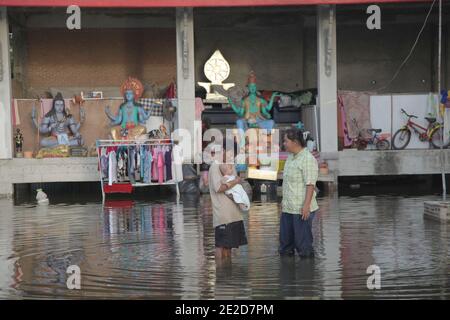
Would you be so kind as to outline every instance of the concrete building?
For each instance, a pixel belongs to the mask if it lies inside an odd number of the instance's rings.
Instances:
[[[437,8],[433,10],[413,53],[394,81],[382,90],[409,52],[431,5],[430,1],[407,1],[397,0],[377,1],[381,11],[381,29],[369,30],[366,25],[369,15],[366,11],[371,1],[281,0],[203,1],[199,0],[185,1],[77,1],[51,0],[45,1],[18,1],[0,0],[0,32],[2,77],[0,81],[0,172],[0,195],[11,195],[14,183],[98,181],[97,158],[40,159],[13,159],[12,107],[10,102],[12,98],[32,99],[41,92],[56,90],[75,92],[89,87],[112,93],[128,75],[133,74],[148,84],[155,84],[158,91],[173,79],[177,81],[178,107],[175,126],[194,132],[195,89],[197,81],[204,81],[203,64],[218,47],[232,67],[228,80],[243,88],[250,70],[258,70],[258,88],[289,92],[309,88],[318,88],[318,137],[322,158],[327,160],[334,180],[339,176],[358,176],[412,174],[438,174],[441,169],[438,150],[338,151],[338,134],[337,90],[369,91],[379,95],[416,95],[437,92]],[[442,88],[450,86],[449,42],[450,5],[445,2],[443,15]],[[82,7],[81,30],[68,30],[66,26],[66,6],[76,3]],[[450,172],[450,150],[445,150],[446,172]],[[192,140],[194,154],[201,147]]]

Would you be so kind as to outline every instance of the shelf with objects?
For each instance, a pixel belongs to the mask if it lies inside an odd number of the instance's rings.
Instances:
[[[201,98],[203,105],[201,116],[202,121],[207,122],[212,126],[219,128],[237,125],[245,130],[247,128],[274,128],[275,124],[279,126],[294,124],[301,120],[301,115],[302,111],[305,106],[312,106],[316,104],[317,89],[313,88],[291,92],[274,91],[266,90],[258,90],[256,86],[256,74],[252,71],[250,72],[246,88],[241,88],[233,83],[224,83],[230,74],[230,66],[218,49],[205,64],[204,69],[205,77],[211,82],[198,82],[198,88],[195,96]]]
[[[147,133],[145,123],[151,117],[151,112],[142,103],[136,102],[142,97],[143,85],[138,79],[129,77],[121,86],[121,92],[124,98],[124,102],[119,107],[114,115],[108,106],[104,110],[111,123],[110,139],[97,139],[96,144],[99,164],[100,176],[103,199],[107,193],[131,193],[135,187],[170,185],[176,185],[177,196],[179,195],[178,182],[183,180],[181,164],[177,159],[181,158],[178,144],[170,138],[170,134],[164,125]]]

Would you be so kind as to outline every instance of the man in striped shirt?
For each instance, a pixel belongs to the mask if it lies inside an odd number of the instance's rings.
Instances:
[[[283,175],[283,190],[282,211],[280,223],[280,245],[279,252],[283,255],[293,255],[296,249],[301,258],[314,257],[313,245],[312,222],[316,213],[319,208],[316,199],[316,194],[315,187],[318,177],[318,165],[315,158],[306,147],[306,142],[303,136],[303,132],[298,129],[288,129],[284,138],[284,143],[286,150],[290,153],[285,164]]]

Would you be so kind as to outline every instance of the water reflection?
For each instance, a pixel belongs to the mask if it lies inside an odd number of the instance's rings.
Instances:
[[[271,201],[254,202],[250,211],[244,215],[249,245],[242,247],[232,256],[232,262],[216,263],[214,255],[214,234],[210,199],[208,195],[183,196],[178,202],[163,198],[146,201],[123,200],[77,204],[62,203],[39,206],[24,204],[15,206],[9,200],[0,200],[0,298],[138,298],[199,299],[250,299],[395,298],[450,298],[449,237],[448,226],[423,219],[423,201],[438,197],[370,196],[342,197],[332,194],[318,200],[321,210],[313,224],[316,255],[315,260],[300,260],[296,258],[281,258],[277,255],[280,203]],[[78,265],[82,271],[81,291],[66,289],[67,267],[74,264]],[[378,265],[382,272],[382,290],[368,290],[366,268],[372,264]]]

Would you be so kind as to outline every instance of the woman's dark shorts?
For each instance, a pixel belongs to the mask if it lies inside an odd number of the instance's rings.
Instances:
[[[201,173],[203,171],[208,171],[210,167],[211,166],[205,163],[201,163],[200,165],[200,169]]]
[[[215,228],[215,247],[232,248],[238,248],[239,246],[246,245],[247,241],[244,224],[242,220],[226,224],[220,225]]]

